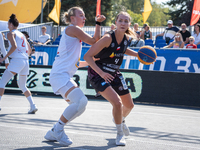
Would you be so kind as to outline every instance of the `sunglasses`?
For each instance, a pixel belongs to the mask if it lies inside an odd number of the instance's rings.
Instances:
[[[193,41],[193,39],[188,40],[191,41]]]
[[[175,38],[179,38],[181,36],[175,36]]]

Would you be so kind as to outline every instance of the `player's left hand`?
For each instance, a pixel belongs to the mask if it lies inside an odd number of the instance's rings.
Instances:
[[[99,22],[102,22],[107,18],[103,15],[97,15],[95,19],[95,20]]]

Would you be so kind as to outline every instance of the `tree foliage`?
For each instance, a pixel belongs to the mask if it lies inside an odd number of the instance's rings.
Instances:
[[[76,6],[80,6],[84,10],[86,18],[86,25],[88,26],[92,25],[91,26],[95,25],[96,7],[97,0],[63,0],[61,3],[61,17],[64,12],[65,12],[70,8]],[[114,2],[114,0],[107,0],[101,2],[101,7],[102,15],[105,15],[107,19],[103,22],[103,25],[107,25],[110,20],[112,16],[112,14],[110,14],[111,9]],[[54,21],[48,17],[48,15],[51,11],[53,9],[55,2],[55,0],[48,0],[46,5],[43,11],[43,22],[45,22]],[[33,22],[36,23],[40,23],[40,16]],[[60,20],[60,25],[64,25],[64,23],[62,21],[62,16]]]
[[[171,6],[171,8],[169,12],[169,13],[166,14],[170,15],[172,20],[173,20],[174,24],[179,25],[181,25],[181,23],[186,23],[188,25],[190,24],[191,16],[192,11],[193,7],[194,0],[171,0],[164,4]]]
[[[167,22],[167,20],[171,19],[170,18],[170,15],[167,15],[168,11],[169,13],[169,8],[165,7],[163,7],[165,6],[161,4],[157,4],[156,2],[153,2],[152,5],[153,10],[152,11],[147,21],[148,21],[150,26],[166,26]]]
[[[101,2],[101,10],[102,14],[106,16],[106,20],[103,23],[103,25],[107,25],[108,26],[112,24],[110,23],[115,23],[115,19],[117,15],[120,11],[127,11],[130,15],[132,19],[132,25],[135,23],[139,23],[140,26],[142,26],[143,22],[142,14],[144,6],[144,0],[105,0],[107,1],[103,0]],[[87,19],[86,20],[86,26],[94,26],[95,22],[94,18],[96,14],[96,0],[63,0],[61,4],[61,17],[64,12],[65,12],[70,8],[75,6],[79,6],[82,7],[85,13]],[[170,19],[171,12],[169,12],[169,8],[165,7],[161,4],[156,4],[158,3],[154,2],[150,4],[152,4],[153,9],[147,21],[148,22],[150,26],[165,26],[168,19]],[[43,22],[47,22],[54,21],[48,17],[49,12],[50,13],[54,6],[55,0],[47,0],[47,3],[43,11]],[[33,22],[36,23],[40,23],[40,16]],[[61,21],[60,21],[60,25],[66,25]],[[189,0],[184,0],[187,1],[191,1]],[[179,0],[175,0],[173,1],[177,1]]]

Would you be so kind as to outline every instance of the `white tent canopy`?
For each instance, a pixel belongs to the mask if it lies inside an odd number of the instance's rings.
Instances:
[[[8,28],[8,22],[6,21],[1,21],[0,19],[0,31],[10,30]],[[19,23],[19,24],[18,28],[27,27],[33,26],[33,24]]]

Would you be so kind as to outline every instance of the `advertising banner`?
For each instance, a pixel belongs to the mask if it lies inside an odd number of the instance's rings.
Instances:
[[[145,65],[141,64],[137,58],[138,57],[129,56],[125,55],[124,58],[123,62],[120,68],[121,69],[128,69],[147,70],[162,71],[183,72],[187,72],[200,73],[200,50],[196,49],[197,50],[187,49],[156,49],[157,53],[157,58],[155,63],[150,65]],[[31,56],[30,63],[32,65],[46,65],[50,66],[52,65],[57,52],[57,46],[36,46],[36,53]],[[84,46],[83,48],[82,46],[82,51],[80,60],[83,60],[83,57],[90,47],[88,46]],[[132,50],[138,51],[139,48],[135,48]]]
[[[200,107],[200,85],[199,74],[193,73],[168,72],[154,71],[134,70],[128,69],[130,70],[123,69],[121,71],[123,75],[130,92],[131,96],[135,102],[141,102],[158,104],[179,105],[198,107]],[[30,73],[27,80],[27,86],[30,91],[34,93],[45,93],[45,95],[53,95],[53,91],[51,86],[49,82],[49,78],[51,67],[47,66],[30,66]],[[77,71],[73,78],[83,92],[86,96],[90,96],[90,98],[95,98],[96,93],[90,84],[87,78],[88,74],[87,73],[87,68],[82,68]],[[11,90],[17,92],[21,92],[17,86],[17,82],[18,76],[14,76],[8,83],[6,86],[6,92]],[[0,66],[0,78],[6,67]]]

